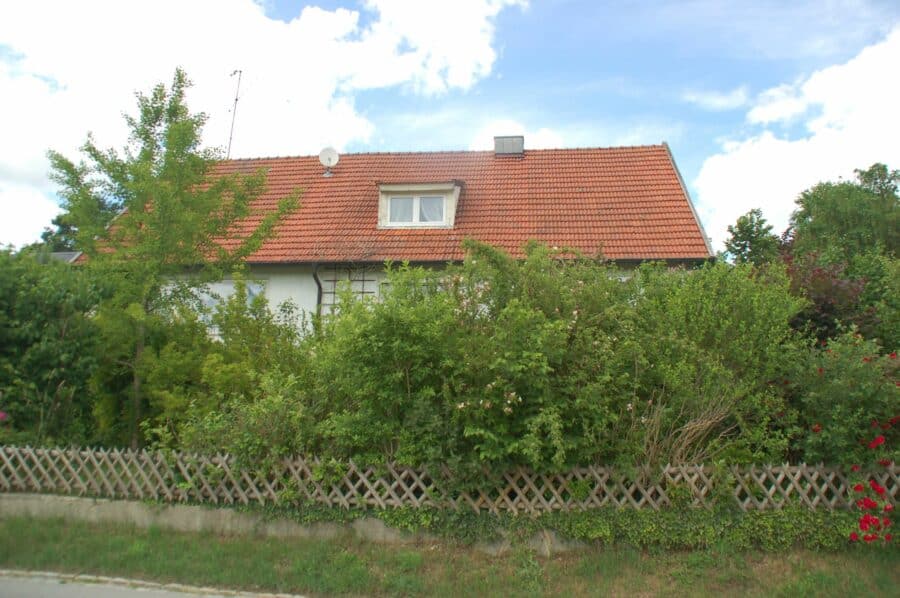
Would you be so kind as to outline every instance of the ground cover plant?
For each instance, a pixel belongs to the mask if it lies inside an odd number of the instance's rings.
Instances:
[[[754,596],[840,596],[853,595],[894,596],[900,577],[896,550],[824,552],[799,549],[775,554],[746,550],[717,549],[682,552],[649,553],[630,547],[595,549],[548,558],[540,557],[522,547],[501,556],[489,556],[439,541],[405,546],[376,545],[350,540],[271,539],[249,536],[220,536],[46,520],[0,519],[0,566],[5,568],[49,570],[206,585],[256,591],[294,592],[306,595],[445,596],[473,595],[486,596],[621,596],[648,595],[673,596],[719,596],[727,593]]]

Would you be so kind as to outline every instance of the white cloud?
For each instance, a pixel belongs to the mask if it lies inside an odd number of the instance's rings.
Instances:
[[[55,201],[38,191],[33,186],[4,183],[0,183],[0,212],[3,216],[0,220],[0,247],[4,247],[9,244],[20,247],[38,239],[45,226],[49,226],[51,221],[61,210]]]
[[[748,100],[748,95],[746,87],[742,86],[727,92],[688,90],[682,94],[683,101],[693,104],[707,110],[718,111],[731,110],[739,108],[745,105]]]
[[[758,95],[756,103],[747,115],[747,120],[752,123],[759,124],[768,124],[778,122],[784,122],[801,115],[809,108],[809,100],[803,96],[799,84],[783,84],[765,91]]]
[[[89,129],[101,146],[121,147],[128,135],[120,114],[134,111],[134,90],[147,91],[155,82],[169,82],[176,66],[183,66],[195,83],[189,97],[190,107],[210,115],[204,134],[209,145],[227,146],[236,79],[229,76],[236,68],[243,71],[232,153],[234,157],[315,153],[328,144],[340,149],[351,143],[367,142],[375,128],[356,104],[355,95],[360,90],[402,85],[417,93],[438,94],[454,89],[465,90],[490,73],[495,61],[493,20],[505,6],[524,5],[523,0],[467,0],[440,3],[392,0],[368,0],[363,8],[371,13],[366,25],[361,25],[359,11],[306,7],[288,23],[268,18],[253,0],[161,0],[137,2],[31,0],[0,5],[0,187],[25,186],[31,196],[53,190],[46,176],[49,166],[44,153],[51,147],[73,158]],[[0,221],[17,221],[22,217],[3,202]]]
[[[489,122],[482,126],[474,135],[468,149],[475,150],[490,150],[494,148],[493,136],[516,135],[524,135],[525,149],[536,149],[559,148],[564,146],[562,135],[554,130],[547,128],[542,128],[532,131],[527,130],[522,123],[509,119],[498,119]]]
[[[854,168],[865,168],[877,161],[896,167],[900,162],[900,120],[895,117],[900,101],[900,86],[893,75],[900,52],[900,30],[899,26],[882,41],[867,47],[846,63],[825,68],[798,82],[777,87],[762,93],[747,116],[748,123],[763,127],[751,136],[725,141],[721,151],[705,161],[694,183],[698,207],[708,232],[718,248],[727,236],[726,227],[748,210],[759,207],[778,232],[786,228],[796,198],[800,192],[820,181],[853,177]],[[802,127],[798,135],[779,134],[772,130],[771,125]]]

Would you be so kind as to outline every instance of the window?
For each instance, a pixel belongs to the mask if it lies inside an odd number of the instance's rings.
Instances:
[[[394,223],[410,223],[414,221],[413,215],[414,211],[414,198],[410,197],[392,197],[390,201],[390,217],[389,222]]]
[[[457,205],[461,188],[458,182],[444,183],[412,184],[380,184],[380,193],[378,219],[378,228],[449,228],[454,226]]]
[[[393,225],[398,224],[414,225],[421,224],[444,224],[444,196],[390,196],[389,223]]]

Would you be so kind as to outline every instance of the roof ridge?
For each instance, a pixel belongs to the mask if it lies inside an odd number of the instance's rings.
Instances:
[[[383,151],[361,152],[349,152],[341,153],[341,156],[379,156],[402,155],[406,156],[423,155],[470,154],[493,154],[494,150],[420,150],[418,151]],[[666,141],[655,144],[645,144],[610,146],[591,146],[560,148],[547,148],[525,149],[525,153],[535,153],[569,151],[582,151],[644,149],[655,148],[660,149],[666,147]],[[303,158],[318,158],[316,154],[296,154],[294,155],[264,156],[241,158],[230,158],[221,160],[221,162],[232,162],[277,160]]]

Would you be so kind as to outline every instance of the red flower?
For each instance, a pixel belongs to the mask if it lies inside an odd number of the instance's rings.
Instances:
[[[879,446],[885,443],[885,438],[883,435],[879,435],[868,444],[869,449],[874,449]]]
[[[873,419],[872,421],[871,419],[871,426],[874,430],[875,429],[879,428],[879,423],[877,420]]]
[[[869,534],[863,537],[865,542],[870,543],[878,538],[877,534]]]
[[[884,536],[884,540],[887,542],[891,541],[892,540],[892,536],[891,534],[887,534]]]
[[[873,479],[869,481],[870,488],[880,496],[883,496],[885,492],[885,488],[881,486]]]
[[[863,531],[869,531],[870,528],[874,528],[874,530],[880,529],[881,525],[880,519],[876,516],[866,513],[859,521],[859,529]]]
[[[884,527],[888,527],[892,525],[892,521],[887,518],[885,518],[882,520],[882,524]]]
[[[881,429],[886,431],[887,430],[891,428],[891,424],[889,423],[885,423],[881,424]]]
[[[823,375],[824,371],[825,370],[821,367],[818,367],[817,371],[819,376]]]
[[[857,502],[857,504],[861,509],[866,510],[877,508],[877,503],[869,497],[865,497]]]
[[[857,483],[854,487],[854,491],[858,492],[862,492],[866,489],[864,487],[861,483]]]
[[[897,353],[895,352],[893,352],[889,354],[889,358],[892,359],[897,359]]]
[[[889,420],[892,425],[897,425],[895,424],[900,423],[900,416],[895,416]]]
[[[857,472],[861,470],[860,465],[856,464],[855,464],[851,466],[851,471],[853,472]]]
[[[883,510],[886,512],[890,512],[894,510],[894,506],[891,504],[886,504]]]
[[[859,540],[859,536],[856,532],[852,532],[850,535],[850,539],[852,542],[856,542]]]
[[[813,425],[811,429],[813,433],[817,433],[821,432],[822,428],[821,424],[817,423]]]
[[[878,461],[879,464],[885,467],[889,467],[890,466],[892,462],[890,459],[885,458]]]
[[[872,357],[867,356],[862,359],[862,361],[867,363],[872,361]]]

